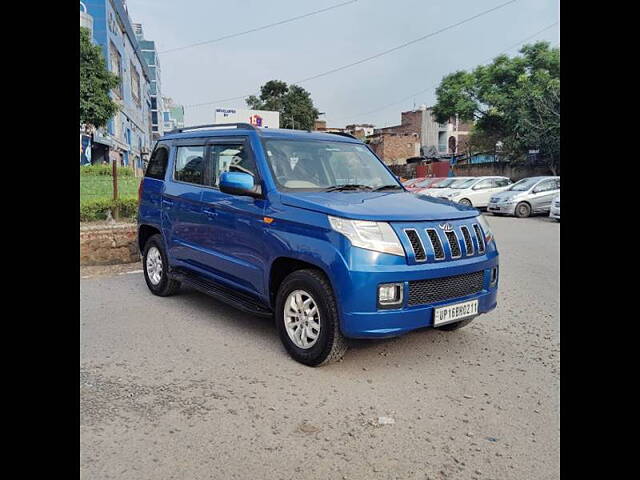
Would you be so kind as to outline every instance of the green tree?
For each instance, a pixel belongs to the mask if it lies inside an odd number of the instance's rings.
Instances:
[[[100,127],[106,125],[107,121],[118,111],[119,107],[109,96],[110,90],[116,87],[120,81],[119,77],[107,70],[102,54],[101,48],[91,43],[89,30],[80,26],[80,123]]]
[[[319,115],[319,111],[315,108],[309,92],[303,88],[296,85],[287,85],[284,81],[272,80],[261,86],[261,93],[259,97],[252,95],[246,99],[246,103],[251,109],[276,111],[280,112],[280,128],[312,130],[315,121]]]
[[[445,76],[436,90],[437,102],[433,111],[437,121],[442,122],[457,114],[464,120],[474,120],[474,125],[469,143],[470,148],[479,151],[495,151],[497,142],[501,142],[501,154],[509,157],[513,161],[522,161],[530,149],[537,149],[551,171],[556,175],[560,162],[560,48],[551,49],[547,41],[521,47],[520,55],[511,58],[506,55],[497,56],[490,65],[477,66],[472,72],[460,71]]]

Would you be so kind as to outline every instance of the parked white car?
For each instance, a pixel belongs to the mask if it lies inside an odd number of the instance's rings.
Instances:
[[[450,178],[431,187],[431,188],[421,191],[420,194],[445,199],[447,194],[451,191],[453,186],[459,185],[470,179],[477,178],[475,177],[450,177]],[[451,179],[450,183],[446,182]]]
[[[550,208],[550,212],[549,217],[552,218],[557,219],[555,220],[560,221],[560,194],[557,195],[557,196],[553,198],[552,203]]]
[[[510,179],[506,177],[496,176],[485,176],[472,178],[450,187],[444,196],[445,199],[469,206],[480,208],[486,208],[492,195],[506,190],[512,183]]]

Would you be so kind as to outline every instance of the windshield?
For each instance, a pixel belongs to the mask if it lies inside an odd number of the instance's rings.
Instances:
[[[266,139],[264,143],[268,160],[278,186],[288,190],[302,190],[310,191],[337,190],[346,185],[353,187],[343,190],[366,190],[389,186],[402,189],[396,179],[366,146],[354,143],[310,140]]]
[[[526,178],[521,180],[520,180],[512,185],[508,190],[513,191],[527,191],[537,183],[541,178]]]
[[[444,180],[435,184],[436,185],[432,185],[432,188],[444,188],[448,187],[452,184],[457,181],[459,181],[459,179],[454,178],[450,178],[445,180]]]
[[[478,179],[467,179],[469,180],[465,180],[457,182],[453,184],[452,184],[450,188],[458,189],[462,189],[471,187],[477,180]]]

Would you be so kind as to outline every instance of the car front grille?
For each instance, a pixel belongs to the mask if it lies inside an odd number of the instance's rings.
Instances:
[[[428,235],[434,252],[434,256],[436,260],[441,260],[445,258],[443,247],[439,237],[435,229],[427,229],[426,231]]]
[[[471,273],[439,278],[414,281],[409,281],[409,288],[408,305],[411,306],[429,304],[459,298],[478,293],[483,290],[483,285],[484,271],[479,271]]]
[[[446,231],[445,234],[447,238],[451,251],[452,259],[461,258],[461,251],[457,236],[454,231]]]
[[[418,263],[435,261],[454,260],[475,255],[484,255],[486,250],[482,229],[477,223],[453,224],[453,229],[445,232],[440,228],[415,228],[411,227],[401,228],[409,244],[404,247],[408,249],[409,258],[413,255],[413,260]]]
[[[406,229],[405,232],[411,244],[415,257],[416,261],[424,261],[426,258],[426,254],[419,236],[415,229]]]
[[[467,256],[473,255],[474,251],[472,239],[468,228],[466,225],[461,226],[461,228],[463,234]]]
[[[479,254],[484,254],[485,250],[485,245],[483,233],[478,224],[474,224],[473,227],[476,234],[476,236],[478,244],[478,250]]]

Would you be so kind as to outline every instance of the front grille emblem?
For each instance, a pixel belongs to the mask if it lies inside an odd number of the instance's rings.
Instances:
[[[445,232],[452,232],[453,230],[453,226],[449,223],[442,223],[438,226]]]

